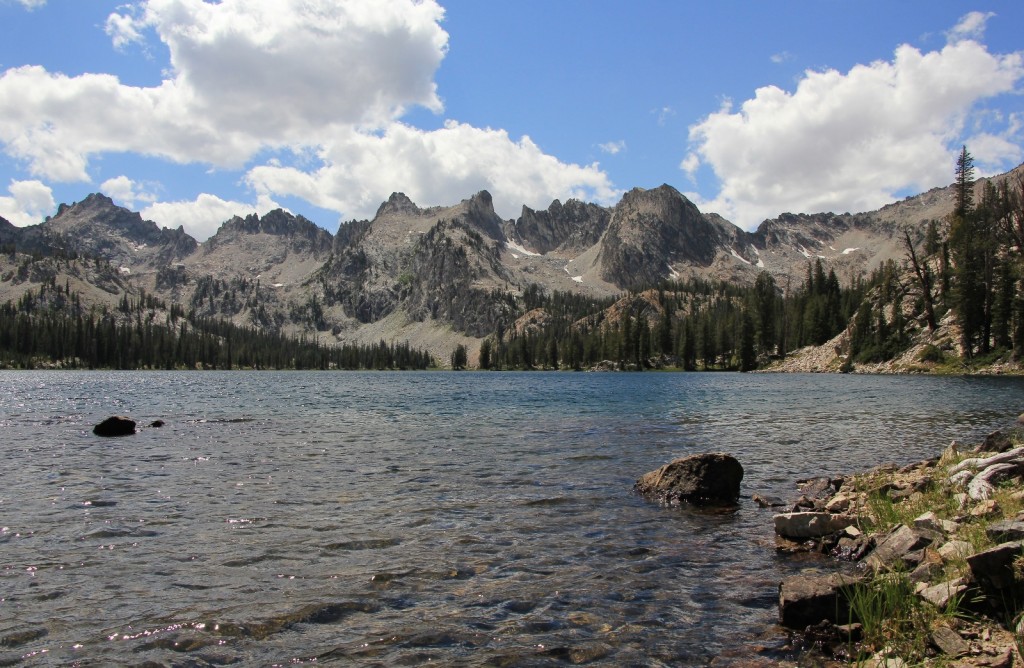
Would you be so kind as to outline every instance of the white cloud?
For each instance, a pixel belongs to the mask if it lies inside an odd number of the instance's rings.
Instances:
[[[46,215],[52,214],[55,209],[55,204],[52,191],[50,187],[37,180],[17,181],[12,181],[8,189],[10,197],[0,196],[0,216],[6,219],[13,224],[20,227],[41,223]]]
[[[615,155],[625,150],[626,150],[626,143],[623,139],[618,141],[612,141],[599,144],[598,147],[602,151],[611,155]]]
[[[105,153],[130,152],[184,164],[201,163],[224,169],[247,169],[247,180],[264,196],[294,194],[346,216],[370,213],[393,191],[403,189],[423,203],[452,203],[483,187],[490,190],[500,211],[526,203],[547,206],[554,197],[591,197],[606,201],[614,191],[598,165],[565,164],[540,150],[527,136],[515,142],[503,130],[481,129],[454,122],[435,132],[418,131],[398,121],[413,106],[442,111],[433,76],[447,52],[448,36],[440,24],[445,12],[434,0],[288,0],[140,0],[110,15],[105,28],[115,47],[127,51],[130,46],[160,40],[171,54],[167,78],[155,87],[129,87],[110,74],[91,74],[69,77],[34,65],[12,69],[0,74],[0,142],[7,154],[25,163],[30,174],[58,181],[90,181],[90,160]],[[191,220],[190,232],[203,236],[209,213],[225,202],[206,194],[193,202],[150,206],[170,219]],[[138,200],[138,185],[118,180],[110,185]],[[252,163],[260,155],[274,154],[278,162]]]
[[[947,34],[947,38],[950,43],[954,43],[965,40],[971,40],[978,41],[983,38],[986,25],[988,20],[996,16],[996,13],[988,12],[972,11],[962,17],[958,23]]]
[[[793,60],[794,58],[793,54],[787,51],[784,51],[774,54],[770,57],[771,61],[776,64],[781,64]]]
[[[954,149],[959,149],[962,132],[974,106],[983,99],[1012,91],[1024,74],[1022,54],[993,55],[978,43],[964,39],[927,54],[905,44],[896,49],[893,61],[859,65],[844,74],[836,71],[806,72],[792,94],[774,86],[762,87],[734,113],[727,106],[690,127],[691,150],[716,172],[722,185],[716,199],[701,203],[747,229],[784,211],[861,211],[873,209],[893,200],[898,192],[909,187],[923,189],[951,182]],[[982,149],[1001,160],[1013,156],[1005,131],[999,134],[1008,144],[989,141]]]
[[[1020,145],[1015,143],[1005,136],[1000,136],[989,133],[979,133],[968,138],[965,143],[975,161],[980,167],[978,176],[991,176],[1004,170],[1000,168],[992,168],[993,165],[1019,164],[1024,158],[1024,151]]]
[[[701,164],[700,156],[693,152],[689,152],[681,162],[679,166],[682,171],[687,174],[688,178],[692,181],[695,179],[695,175]]]
[[[260,196],[254,205],[235,201],[228,201],[214,195],[202,193],[193,201],[162,202],[154,203],[139,212],[144,219],[153,221],[162,227],[175,228],[182,225],[186,232],[198,240],[203,241],[212,236],[223,223],[236,215],[244,216],[254,212],[263,217],[267,212],[281,207],[268,197]]]
[[[668,120],[676,115],[676,111],[670,106],[665,106],[652,110],[651,113],[655,115],[659,126],[663,126]]]
[[[267,164],[250,169],[246,179],[258,193],[280,196],[297,196],[321,207],[356,217],[371,217],[381,203],[394,191],[402,191],[421,206],[452,204],[484,188],[491,192],[497,213],[506,219],[520,214],[523,204],[534,207],[547,207],[554,198],[573,198],[610,203],[619,195],[597,164],[584,166],[563,163],[544,153],[527,136],[513,142],[504,130],[482,129],[449,120],[442,129],[426,132],[401,123],[392,123],[378,136],[352,130],[336,135],[320,152],[321,166],[311,171]]]
[[[138,22],[132,15],[127,14],[123,15],[114,13],[108,16],[105,27],[105,32],[111,37],[114,47],[120,50],[128,46],[129,44],[142,42],[144,38],[137,26]]]
[[[124,174],[104,181],[100,186],[100,191],[110,197],[123,206],[133,208],[137,202],[156,202],[156,196],[146,190],[144,185],[131,179]]]
[[[30,11],[41,7],[46,4],[46,0],[16,0],[24,7]]]
[[[0,139],[9,154],[27,162],[31,173],[62,181],[87,181],[89,157],[106,152],[134,152],[184,162],[199,162],[237,169],[261,149],[317,144],[320,137],[340,126],[381,127],[401,115],[408,106],[419,105],[441,111],[433,75],[447,51],[447,33],[438,25],[444,11],[432,0],[340,0],[312,3],[302,0],[224,0],[216,5],[200,0],[148,0],[107,18],[107,30],[116,46],[123,47],[152,30],[169,49],[173,72],[160,86],[148,88],[126,86],[112,75],[88,74],[70,78],[34,65],[7,70],[0,78]]]

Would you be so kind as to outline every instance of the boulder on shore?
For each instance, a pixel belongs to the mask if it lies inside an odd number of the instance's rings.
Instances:
[[[701,505],[735,505],[739,499],[743,470],[741,464],[732,456],[721,453],[704,453],[677,459],[656,470],[645,474],[634,484],[634,490],[642,495],[655,498],[663,503],[674,504],[687,503]]]
[[[834,624],[846,624],[854,621],[850,608],[851,592],[864,585],[864,577],[857,575],[847,575],[833,573],[826,575],[817,574],[797,576],[783,581],[779,588],[779,621],[782,626],[792,629],[801,629],[825,620]]]
[[[111,416],[93,427],[93,433],[98,436],[105,437],[118,437],[136,434],[136,422],[124,416]]]
[[[774,515],[775,530],[778,535],[791,539],[820,538],[843,530],[850,526],[855,526],[858,521],[858,517],[844,514],[834,514],[826,512],[797,512]]]

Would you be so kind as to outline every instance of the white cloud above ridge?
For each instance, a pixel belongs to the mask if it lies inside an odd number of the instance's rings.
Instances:
[[[0,216],[6,219],[15,226],[22,227],[41,223],[46,215],[52,214],[56,206],[51,188],[38,180],[12,181],[8,188],[9,197],[0,196]]]
[[[421,206],[449,205],[485,188],[491,193],[496,211],[505,219],[519,215],[522,206],[547,207],[554,198],[572,198],[609,203],[620,195],[597,163],[584,166],[564,163],[545,153],[527,136],[513,142],[505,130],[483,129],[449,120],[442,129],[426,132],[402,123],[393,123],[377,136],[353,131],[339,135],[321,150],[322,166],[310,171],[270,164],[255,167],[248,172],[246,180],[257,193],[300,197],[322,208],[347,212],[349,216],[369,218],[392,192],[402,191]]]
[[[213,235],[224,222],[237,215],[243,217],[253,212],[262,216],[273,210],[281,207],[268,196],[259,196],[255,204],[235,201],[225,200],[215,195],[202,193],[195,200],[189,201],[159,202],[152,203],[140,212],[143,219],[151,220],[163,227],[176,228],[183,225],[186,232],[199,241],[204,241]]]
[[[442,108],[433,76],[447,52],[448,34],[439,26],[445,11],[433,0],[334,0],[311,3],[304,0],[140,0],[111,13],[105,27],[114,47],[127,53],[137,46],[148,56],[147,40],[160,39],[170,52],[170,66],[161,85],[146,88],[123,85],[114,74],[92,74],[70,77],[32,65],[0,72],[0,141],[6,153],[24,163],[30,175],[56,182],[90,182],[90,159],[108,153],[134,153],[182,164],[207,164],[219,169],[247,170],[246,180],[263,198],[294,195],[348,217],[370,215],[393,190],[405,189],[425,203],[450,203],[486,187],[502,215],[513,215],[524,202],[547,206],[553,198],[575,197],[608,200],[615,194],[608,178],[596,163],[584,166],[564,163],[541,151],[527,136],[515,142],[503,131],[451,122],[436,131],[423,131],[398,122],[405,110],[415,105],[441,112]],[[208,236],[208,216],[227,201],[205,193],[193,201],[150,205],[154,221],[172,227],[182,224],[197,237]],[[128,177],[104,182],[121,193],[121,202],[142,201]],[[260,164],[257,157],[275,151],[279,158]]]
[[[722,184],[716,198],[696,202],[704,210],[716,211],[745,229],[752,229],[763,220],[787,211],[862,211],[874,209],[894,200],[899,191],[909,188],[924,189],[952,181],[952,154],[975,107],[986,98],[1011,92],[1024,75],[1022,54],[993,55],[975,40],[951,40],[942,50],[925,53],[905,44],[896,49],[892,60],[856,66],[846,73],[807,71],[792,93],[771,85],[759,89],[735,111],[727,106],[690,127],[690,152],[679,166],[691,177],[701,164],[712,167]],[[980,170],[1006,167],[1006,162],[1021,159],[1019,128],[1010,121],[994,132],[975,132],[972,141],[979,143],[975,155]],[[983,28],[985,17],[961,21],[963,34]]]

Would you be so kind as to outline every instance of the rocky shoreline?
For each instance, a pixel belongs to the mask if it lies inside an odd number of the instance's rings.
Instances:
[[[798,482],[799,498],[773,517],[778,552],[821,554],[821,569],[782,581],[779,592],[779,623],[790,634],[786,649],[801,656],[800,665],[857,665],[892,668],[915,665],[1002,668],[1023,667],[1024,618],[1024,426],[1019,422],[1011,431],[992,433],[978,446],[966,447],[954,442],[939,457],[902,467],[886,465],[858,475],[815,478]],[[780,506],[780,501],[754,497],[762,507]]]

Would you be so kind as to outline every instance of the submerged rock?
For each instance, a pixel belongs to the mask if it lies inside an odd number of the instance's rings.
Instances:
[[[720,453],[704,453],[677,459],[656,470],[645,474],[634,484],[634,490],[642,495],[656,498],[663,503],[678,504],[683,502],[702,505],[735,505],[739,499],[743,470],[741,464],[731,455]]]
[[[118,437],[136,434],[136,422],[124,416],[111,416],[93,427],[93,433],[98,436],[105,437]]]

